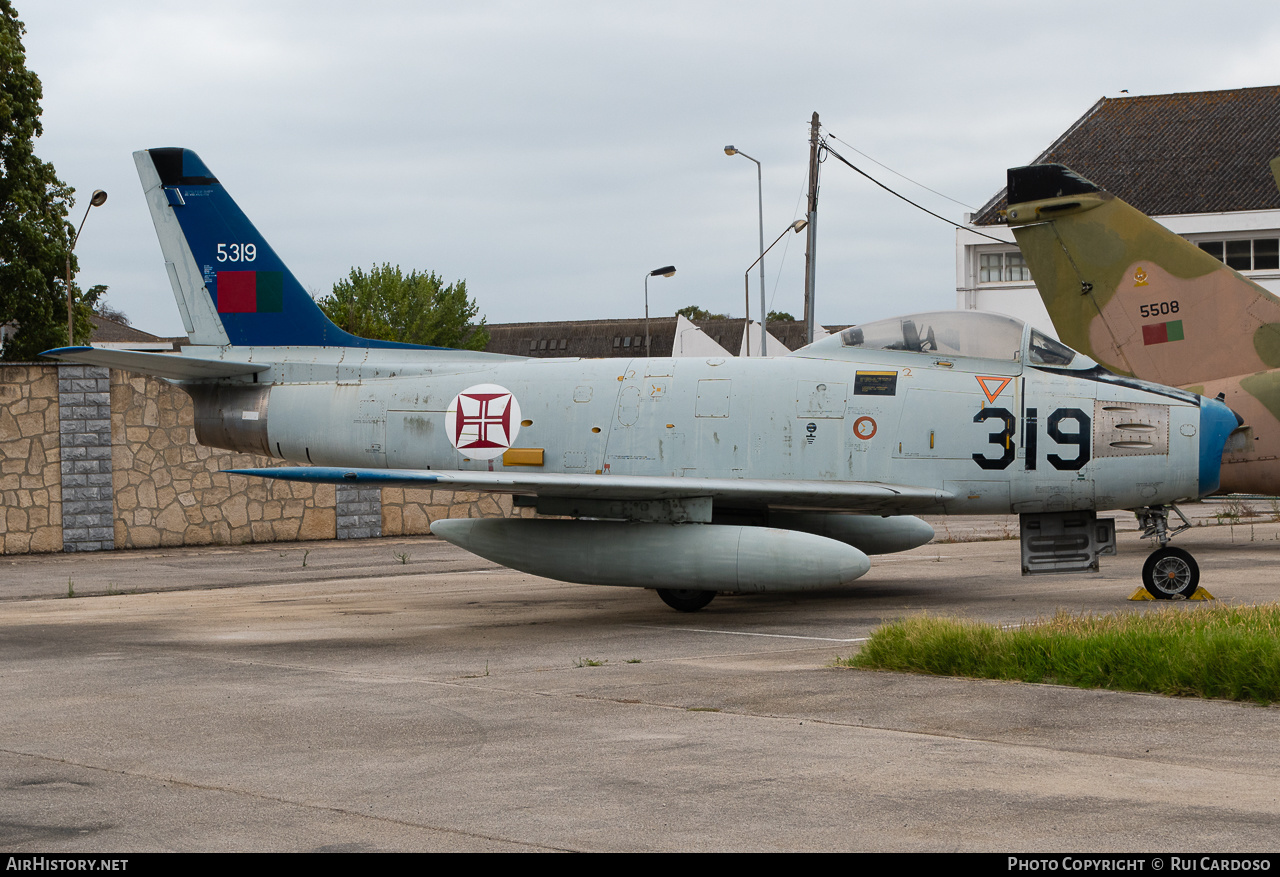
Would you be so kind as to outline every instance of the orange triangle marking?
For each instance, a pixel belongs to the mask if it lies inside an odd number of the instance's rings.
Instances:
[[[975,376],[983,391],[988,403],[994,403],[996,399],[1010,382],[1013,378],[1009,377],[985,376]]]

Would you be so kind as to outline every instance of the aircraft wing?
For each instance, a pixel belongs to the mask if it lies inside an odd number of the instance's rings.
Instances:
[[[270,364],[205,359],[175,354],[155,353],[83,346],[52,349],[40,355],[72,363],[107,367],[174,380],[199,380],[241,376],[261,372],[271,368]]]
[[[951,492],[930,488],[872,482],[698,478],[668,476],[580,475],[530,473],[342,468],[338,467],[284,467],[228,470],[227,473],[295,481],[356,485],[370,487],[395,486],[561,497],[621,500],[655,500],[708,497],[731,505],[807,509],[833,509],[885,514],[937,506],[954,498]]]

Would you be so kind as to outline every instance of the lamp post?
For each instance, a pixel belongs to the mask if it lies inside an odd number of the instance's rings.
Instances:
[[[775,246],[789,230],[799,234],[808,224],[807,220],[801,219],[795,221],[784,230],[761,254],[744,272],[744,292],[749,302],[749,277],[751,269],[759,262],[763,260],[765,254]],[[748,317],[746,336],[746,356],[750,357],[749,336],[749,319]],[[764,332],[764,323],[762,319],[762,356],[766,355]]]
[[[761,251],[760,272],[761,321],[762,329],[762,356],[767,354],[767,343],[765,339],[766,312],[765,272],[763,260],[764,247],[763,242],[762,178],[761,162],[738,150],[733,145],[728,145],[723,149],[726,155],[740,155],[757,164],[758,188],[759,238],[759,246]],[[749,337],[749,303],[747,313],[747,328]]]
[[[647,273],[644,279],[645,285],[645,354],[647,359],[650,354],[649,313],[647,286],[648,279],[655,276],[672,277],[676,272],[675,266],[666,266],[661,268],[655,269]]]
[[[80,225],[71,241],[66,257],[67,310],[68,328],[68,346],[74,346],[74,327],[73,292],[71,270],[71,257],[81,231],[92,208],[104,204],[107,199],[107,192],[99,189],[93,192],[87,209]]]

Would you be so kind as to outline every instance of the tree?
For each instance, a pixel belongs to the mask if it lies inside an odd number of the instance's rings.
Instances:
[[[727,314],[714,314],[695,305],[689,305],[676,311],[676,316],[682,316],[691,321],[720,320],[728,319]]]
[[[767,322],[795,321],[795,317],[788,312],[774,311],[769,311],[767,317]]]
[[[468,297],[464,279],[445,286],[443,279],[433,273],[413,271],[406,275],[398,267],[385,263],[366,272],[354,267],[348,278],[335,283],[331,293],[318,299],[318,304],[329,318],[341,328],[361,337],[461,349],[482,350],[489,341],[484,319],[474,322],[480,308]]]
[[[93,313],[102,318],[127,326],[131,326],[131,322],[128,316],[120,309],[114,306],[103,297],[108,289],[106,285],[97,285],[88,290],[87,296],[93,296]]]
[[[73,189],[58,179],[54,167],[34,156],[34,140],[42,134],[40,99],[43,91],[38,77],[25,67],[26,57],[22,39],[25,29],[10,0],[0,0],[0,324],[11,332],[0,352],[0,360],[32,360],[40,351],[67,344],[65,275],[69,246],[75,229],[65,220],[74,202]],[[94,299],[90,293],[82,295],[73,287],[75,302],[75,341],[84,341],[93,329],[89,317]],[[71,255],[73,277],[77,264]]]

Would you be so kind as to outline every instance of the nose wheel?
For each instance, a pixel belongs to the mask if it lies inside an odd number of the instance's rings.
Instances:
[[[1167,600],[1177,598],[1190,598],[1199,586],[1199,570],[1198,565],[1191,555],[1182,549],[1166,545],[1152,553],[1144,563],[1142,577],[1144,587],[1156,600]]]
[[[1136,508],[1139,525],[1143,530],[1142,538],[1155,538],[1161,546],[1149,556],[1143,567],[1142,580],[1145,588],[1156,600],[1166,600],[1178,598],[1190,598],[1196,591],[1199,585],[1199,566],[1189,552],[1168,545],[1171,537],[1191,527],[1190,522],[1176,506]],[[1169,525],[1169,513],[1171,509],[1181,520],[1181,525],[1171,529]]]

